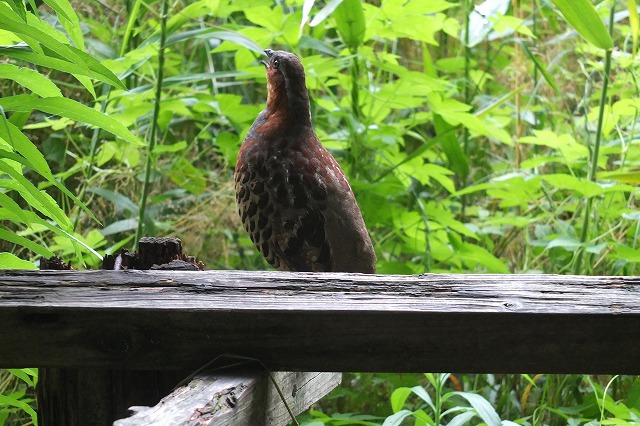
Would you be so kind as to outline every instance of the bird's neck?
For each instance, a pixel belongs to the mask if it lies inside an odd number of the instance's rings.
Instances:
[[[269,117],[268,120],[273,120],[281,130],[291,130],[302,127],[311,126],[311,119],[308,92],[303,80],[302,82],[283,82],[278,85],[269,85],[267,104],[266,108]]]

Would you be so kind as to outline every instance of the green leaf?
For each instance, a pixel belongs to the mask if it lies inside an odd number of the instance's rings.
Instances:
[[[117,221],[110,224],[104,228],[100,231],[103,236],[113,235],[113,234],[130,231],[136,231],[138,224],[138,218],[130,218]]]
[[[579,248],[585,245],[577,239],[577,238],[573,236],[564,235],[553,239],[547,244],[546,249],[549,250],[558,247],[562,248],[570,252],[574,252]]]
[[[455,133],[455,127],[446,122],[441,115],[433,113],[433,122],[437,136],[440,136],[440,144],[447,158],[449,168],[459,176],[464,177],[469,174],[469,168],[467,160],[460,143]]]
[[[4,126],[0,123],[0,140],[4,140],[18,152],[22,156],[13,155],[0,149],[0,156],[12,159],[28,167],[42,176],[49,182],[65,194],[78,206],[82,209],[94,220],[99,223],[98,220],[82,201],[81,201],[60,182],[54,177],[44,157],[31,141],[29,141],[19,129],[12,124],[5,121]]]
[[[489,426],[501,426],[501,422],[500,418],[495,410],[490,403],[486,399],[479,395],[467,392],[455,392],[455,394],[460,396],[467,400],[486,424]]]
[[[127,24],[121,45],[120,57],[124,57],[126,53],[130,38],[133,33],[134,28],[139,17],[142,0],[136,0],[132,8],[130,8],[127,18],[128,19]]]
[[[28,225],[30,224],[27,216],[23,213],[23,209],[11,198],[4,193],[0,191],[0,204],[20,218],[22,222]]]
[[[57,58],[34,52],[28,46],[0,46],[0,55],[4,55],[12,58],[21,60],[38,65],[65,72],[73,75],[77,78],[80,76],[87,76],[123,89],[125,88],[121,81],[115,77],[106,76],[94,70],[80,67],[79,65],[63,58]]]
[[[248,49],[263,56],[263,53],[264,48],[243,34],[233,31],[223,31],[218,28],[201,28],[203,29],[192,30],[171,35],[166,39],[167,46],[187,40],[200,38],[208,40],[215,39],[231,42]],[[151,37],[149,39],[146,43],[159,41],[159,34]]]
[[[419,397],[433,409],[435,410],[435,406],[428,392],[421,386],[415,386],[411,388],[411,391]]]
[[[62,25],[77,48],[84,51],[85,49],[82,31],[78,17],[72,5],[66,0],[45,0],[43,1],[55,11]]]
[[[33,379],[34,375],[33,374],[33,370],[29,369],[7,369],[8,372],[24,381],[26,383],[30,386],[35,386],[35,382]]]
[[[508,267],[499,259],[494,256],[494,255],[484,248],[474,244],[468,243],[463,243],[458,247],[456,247],[455,254],[463,260],[467,264],[470,269],[478,268],[478,266],[485,268],[488,273],[499,273],[506,274],[510,272]]]
[[[76,101],[70,99],[54,97],[52,98],[38,98],[28,95],[17,95],[3,98],[0,98],[0,106],[6,110],[13,111],[24,111],[37,110],[51,114],[66,117],[78,121],[93,125],[109,132],[127,141],[140,146],[144,146],[144,144],[117,120],[97,110],[88,107]]]
[[[124,195],[105,188],[89,187],[86,192],[91,192],[101,196],[114,204],[116,211],[125,210],[129,211],[136,216],[138,213],[138,205],[129,198]]]
[[[92,254],[101,260],[103,257],[90,246],[76,236],[65,230],[52,224],[48,221],[42,219],[41,217],[34,213],[29,211],[23,211],[28,217],[29,222],[35,223],[52,231],[58,235],[70,239],[75,244],[77,243],[85,248]],[[15,223],[24,223],[19,217],[8,210],[4,208],[0,208],[0,220],[9,220]],[[79,259],[82,257],[80,251],[76,249],[76,254]]]
[[[408,417],[413,415],[413,412],[406,410],[401,410],[386,418],[382,425],[383,426],[399,426],[403,424],[404,419]],[[352,424],[354,423],[349,423]]]
[[[6,156],[29,167],[46,178],[53,178],[52,173],[44,157],[33,143],[29,140],[12,124],[5,121],[3,116],[2,120],[4,121],[0,126],[0,139],[7,142],[7,148],[11,148],[20,154],[24,158],[13,157],[6,151]],[[0,155],[5,153],[0,151]]]
[[[557,93],[559,93],[559,90],[552,77],[547,70],[540,61],[537,56],[533,54],[527,45],[523,40],[516,38],[515,42],[519,44],[525,51],[534,64],[534,65],[540,72],[543,76],[545,80],[553,90]]]
[[[51,81],[36,71],[26,68],[17,67],[16,65],[6,63],[4,64],[0,64],[0,79],[9,79],[14,81],[38,95],[42,97],[57,97],[62,96],[62,94],[57,86]]]
[[[325,6],[316,14],[309,24],[310,27],[314,27],[321,23],[326,19],[336,10],[343,0],[332,0],[327,2]],[[313,3],[306,1],[305,3]]]
[[[187,146],[187,142],[185,141],[181,141],[173,144],[161,145],[156,145],[154,148],[154,154],[167,153],[175,153],[180,151],[186,148]]]
[[[471,419],[477,415],[474,411],[466,411],[462,413],[457,415],[453,418],[451,420],[447,425],[448,426],[462,426],[467,425],[471,423]]]
[[[638,13],[637,4],[637,0],[627,0],[627,3],[629,11],[629,23],[631,28],[633,43],[633,52],[637,53],[638,49],[638,45],[640,21]]]
[[[206,188],[206,181],[201,171],[192,165],[190,161],[183,157],[176,157],[169,172],[170,179],[175,183],[193,194],[202,194]]]
[[[7,2],[9,5],[13,10],[22,20],[26,22],[26,17],[27,11],[26,13],[25,3],[21,0],[8,0]]]
[[[0,240],[2,240],[25,247],[26,248],[41,256],[48,258],[54,255],[54,253],[42,246],[24,237],[18,235],[14,233],[3,227],[0,227]]]
[[[635,172],[626,172],[628,173],[617,172],[601,173],[600,177],[608,179],[612,179],[624,183],[634,185],[640,185],[640,170]]]
[[[95,58],[81,50],[66,43],[63,35],[45,23],[34,18],[29,20],[29,24],[22,22],[16,14],[4,4],[0,2],[0,15],[6,14],[0,22],[0,28],[14,33],[26,41],[36,54],[55,58],[75,63],[80,70],[82,75],[96,75],[101,80],[122,89],[126,89],[122,82],[108,69]],[[86,89],[93,90],[91,86]]]
[[[363,42],[366,28],[365,23],[364,13],[361,0],[343,0],[336,9],[333,15],[335,19],[338,32],[347,46],[352,49],[356,49]]]
[[[405,403],[407,398],[412,393],[410,388],[404,387],[399,387],[393,391],[390,399],[392,407],[392,412],[396,413],[401,410]]]
[[[18,173],[4,162],[0,161],[0,171],[9,175],[19,185],[21,190],[19,191],[23,198],[42,213],[55,220],[61,227],[66,228],[70,227],[70,221],[64,212],[51,197],[47,194],[38,190],[35,186],[22,175]]]
[[[560,11],[565,18],[585,40],[597,47],[605,50],[609,50],[613,48],[613,42],[607,29],[590,0],[551,0]]]
[[[0,252],[0,270],[5,269],[15,269],[30,270],[34,270],[38,269],[32,262],[26,261],[21,259],[10,253]],[[0,406],[4,402],[0,399]]]

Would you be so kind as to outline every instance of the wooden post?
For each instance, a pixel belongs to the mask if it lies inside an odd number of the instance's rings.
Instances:
[[[188,375],[186,371],[181,373],[161,371],[116,370],[101,368],[49,368],[40,368],[37,392],[39,425],[49,426],[54,425],[76,426],[87,425],[106,426],[112,424],[115,419],[126,417],[132,405],[153,405],[170,392],[178,382]]]

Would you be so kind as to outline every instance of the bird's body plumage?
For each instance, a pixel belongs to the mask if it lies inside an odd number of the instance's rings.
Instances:
[[[256,119],[241,146],[235,171],[236,199],[244,226],[256,246],[269,263],[279,270],[292,271],[329,271],[375,273],[375,254],[361,214],[350,186],[338,163],[319,141],[311,125],[309,102],[302,65],[296,56],[286,52],[266,50],[271,59],[267,67],[268,94],[267,107]]]

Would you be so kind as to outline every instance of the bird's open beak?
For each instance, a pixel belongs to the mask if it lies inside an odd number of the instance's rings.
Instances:
[[[269,59],[273,56],[274,52],[272,49],[265,49],[264,52],[267,56]],[[261,60],[260,62],[267,68],[269,68],[269,64],[267,61]]]

